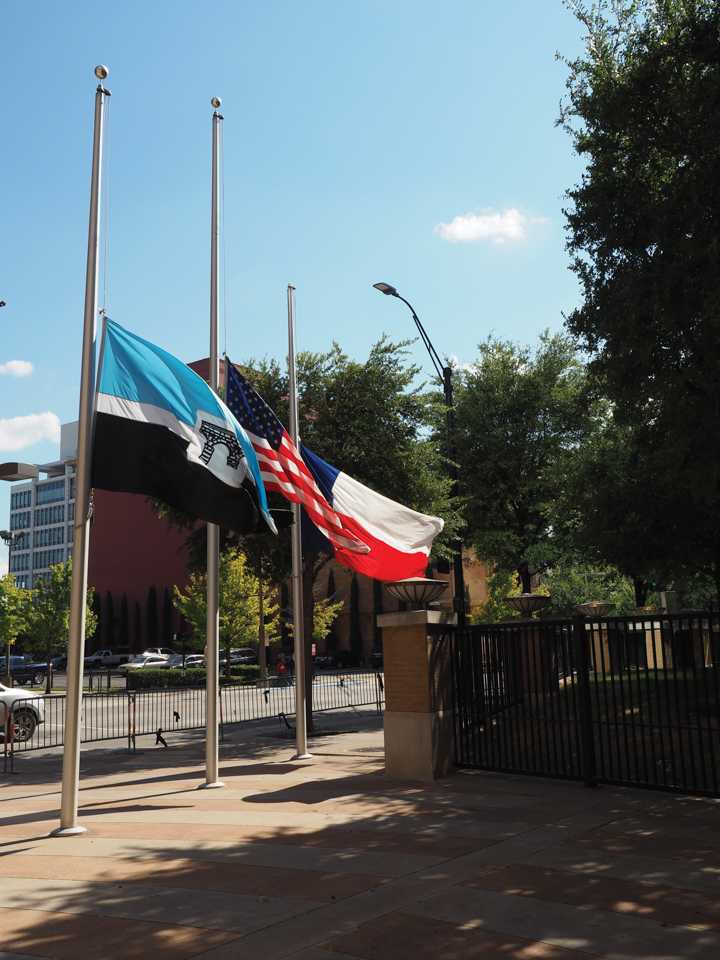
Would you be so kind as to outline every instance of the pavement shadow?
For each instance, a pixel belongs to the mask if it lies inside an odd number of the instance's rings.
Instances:
[[[183,823],[145,822],[136,840],[126,831],[112,855],[93,854],[89,841],[59,841],[39,856],[13,851],[2,859],[7,888],[0,910],[2,950],[70,959],[103,928],[107,955],[120,960],[159,956],[171,937],[185,937],[184,956],[200,954],[229,940],[228,957],[256,956],[272,926],[274,944],[285,930],[289,951],[313,943],[365,960],[455,960],[484,955],[519,960],[532,956],[558,960],[617,955],[640,960],[715,960],[720,954],[720,907],[712,885],[720,867],[720,856],[708,840],[718,806],[633,791],[585,791],[581,786],[532,783],[522,795],[517,779],[455,777],[438,785],[385,781],[380,761],[340,752],[342,775],[320,778],[310,765],[300,783],[250,794],[228,791],[218,800],[198,800],[197,809],[218,811],[214,822],[193,823],[193,803]],[[149,812],[177,807],[134,804],[130,789],[163,778],[157,764],[179,765],[166,754],[147,753],[143,763],[128,764],[134,779],[123,780],[124,765],[93,764],[93,786],[127,784],[129,796],[82,808],[93,816],[93,839],[114,837],[111,819],[104,834],[102,814],[144,809]],[[237,777],[298,773],[298,764],[270,761],[264,744],[265,759],[223,763],[223,773]],[[286,806],[286,823],[272,826],[241,817],[261,804]],[[183,758],[184,770],[202,769],[196,756]],[[295,823],[294,804],[327,809],[303,811]],[[82,845],[68,847],[67,868],[58,863],[65,843]],[[692,851],[691,862],[682,860],[683,842]],[[148,845],[140,837],[151,838],[154,823],[159,836]],[[311,931],[297,917],[312,915]],[[224,809],[240,815],[223,823]],[[57,878],[71,875],[72,885]]]

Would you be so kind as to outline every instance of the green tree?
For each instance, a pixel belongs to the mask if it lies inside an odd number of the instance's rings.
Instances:
[[[28,621],[29,604],[31,597],[30,591],[17,586],[13,574],[7,574],[0,578],[0,643],[4,644],[5,652],[5,673],[6,683],[10,684],[10,659],[13,646],[16,642],[19,635],[25,631]]]
[[[232,649],[242,646],[258,646],[260,622],[260,604],[258,594],[258,579],[252,572],[244,554],[238,548],[230,548],[221,555],[219,581],[219,625],[220,643],[225,653],[229,673],[229,654]],[[205,643],[207,606],[206,599],[207,580],[205,574],[196,572],[191,575],[185,591],[175,586],[173,600],[176,608],[190,625],[196,649],[202,649]],[[278,605],[269,601],[270,585],[265,582],[264,624],[266,636],[271,643],[278,638]]]
[[[337,618],[342,610],[344,603],[342,600],[334,602],[331,598],[327,597],[316,600],[314,606],[313,639],[316,643],[324,641],[330,633]]]
[[[568,63],[567,95],[560,118],[586,168],[579,183],[568,192],[568,246],[583,293],[582,305],[569,316],[568,326],[592,355],[591,372],[611,400],[617,428],[632,431],[632,451],[643,474],[644,497],[635,497],[642,476],[634,469],[628,473],[630,510],[663,564],[677,571],[692,567],[713,576],[720,596],[720,304],[720,170],[717,131],[720,126],[720,5],[714,0],[618,0],[573,6],[586,32],[585,52]]]
[[[52,686],[51,661],[53,656],[66,651],[69,637],[69,625],[72,560],[68,560],[62,563],[51,566],[48,575],[40,581],[32,591],[32,601],[28,609],[27,631],[29,640],[36,656],[44,656],[47,667],[46,693],[50,693]],[[93,607],[93,592],[91,587],[87,593],[85,614],[86,618],[85,634],[88,639],[93,637],[97,626],[97,620]]]
[[[592,431],[597,413],[585,390],[585,373],[569,337],[544,333],[535,351],[510,342],[490,338],[479,347],[479,358],[459,378],[456,407],[459,464],[468,526],[467,538],[474,546],[478,555],[494,562],[501,571],[517,571],[524,592],[531,592],[533,577],[549,567],[566,548],[556,506],[561,498],[573,457]]]

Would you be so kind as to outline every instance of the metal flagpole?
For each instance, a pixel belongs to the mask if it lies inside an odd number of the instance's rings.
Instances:
[[[220,528],[217,524],[207,523],[207,611],[206,634],[206,781],[203,788],[218,788],[225,785],[219,780],[218,729],[219,666],[219,554]],[[209,384],[214,391],[219,391],[218,337],[219,268],[220,203],[219,174],[220,145],[222,116],[218,111],[221,105],[220,98],[215,97],[210,101],[214,109],[212,120],[212,187],[211,244],[210,325],[210,359]]]
[[[85,635],[87,580],[90,522],[90,474],[92,447],[92,419],[94,395],[94,343],[97,307],[99,233],[104,107],[110,92],[101,85],[109,73],[107,66],[98,65],[94,72],[99,81],[95,96],[93,147],[86,271],[86,280],[80,389],[73,552],[68,653],[60,827],[53,833],[57,836],[73,836],[87,831],[77,823],[80,753],[80,725]]]
[[[305,653],[302,581],[302,551],[301,508],[299,503],[292,502],[293,517],[292,540],[292,572],[295,679],[296,701],[296,752],[295,759],[307,759],[311,757],[307,749]],[[298,405],[294,337],[294,297],[295,287],[289,283],[287,289],[288,313],[288,358],[289,380],[289,421],[291,438],[296,448],[300,450],[300,442],[298,426]]]

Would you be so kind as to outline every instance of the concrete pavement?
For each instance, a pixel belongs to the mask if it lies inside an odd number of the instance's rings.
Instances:
[[[128,960],[139,958],[254,960],[426,960],[589,960],[716,960],[720,955],[720,857],[717,840],[718,802],[653,793],[486,774],[460,774],[432,785],[391,782],[384,777],[381,720],[332,716],[320,722],[341,731],[314,739],[312,761],[292,762],[292,744],[277,737],[274,728],[236,728],[221,749],[224,790],[202,791],[203,740],[189,734],[165,749],[147,745],[133,757],[116,748],[84,752],[80,814],[89,834],[64,840],[46,836],[58,821],[60,759],[57,753],[18,756],[15,775],[3,778],[0,794],[0,960],[23,957]]]

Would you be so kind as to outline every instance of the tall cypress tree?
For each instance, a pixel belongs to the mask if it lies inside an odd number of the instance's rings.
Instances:
[[[173,637],[173,607],[169,589],[166,585],[163,594],[162,627],[162,643],[167,646],[171,646]]]
[[[113,649],[115,644],[115,623],[114,604],[112,592],[106,591],[103,615],[103,628],[102,632],[103,642],[106,648]]]
[[[358,663],[362,657],[362,635],[360,623],[359,594],[359,585],[357,575],[353,574],[351,582],[350,599],[350,650],[354,660]]]
[[[155,586],[151,586],[148,591],[146,607],[146,646],[151,646],[160,645],[158,641],[158,619],[157,592]]]
[[[121,602],[120,613],[119,635],[118,638],[119,644],[124,648],[128,646],[129,638],[129,615],[127,595],[123,594]]]
[[[134,607],[134,625],[132,645],[132,650],[135,652],[141,652],[143,648],[142,635],[142,623],[141,608],[139,602],[136,600]]]
[[[383,613],[383,598],[382,583],[377,580],[373,580],[373,628],[374,632],[373,641],[373,652],[382,652],[382,628],[378,626],[377,619],[378,615]]]

